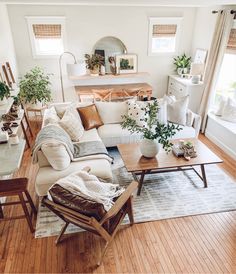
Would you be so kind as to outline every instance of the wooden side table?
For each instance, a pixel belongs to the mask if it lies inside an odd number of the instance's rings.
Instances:
[[[43,114],[45,109],[47,109],[47,105],[43,105],[45,106],[35,108],[31,107],[27,107],[26,110],[28,118],[29,116],[29,112],[33,112],[35,117],[37,118],[37,116],[40,116],[42,120],[43,118]],[[39,113],[39,115],[36,114]]]

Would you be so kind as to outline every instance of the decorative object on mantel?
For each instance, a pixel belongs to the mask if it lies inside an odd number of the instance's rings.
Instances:
[[[160,143],[166,152],[170,152],[172,148],[173,144],[170,142],[170,138],[175,135],[177,131],[181,130],[181,126],[170,123],[166,124],[159,122],[158,118],[159,106],[157,100],[151,101],[153,102],[143,103],[141,107],[137,104],[134,108],[135,112],[132,116],[128,114],[123,116],[124,119],[122,123],[122,128],[127,129],[132,133],[136,132],[142,134],[143,138],[140,145],[140,151],[144,157],[151,158],[155,157],[158,153],[160,148],[159,145]],[[131,101],[128,104],[128,110],[130,107]],[[136,117],[138,116],[138,122]]]
[[[22,103],[26,104],[27,108],[31,108],[38,109],[42,108],[46,103],[51,101],[51,91],[50,87],[51,85],[49,77],[49,75],[44,73],[44,71],[39,67],[34,67],[34,68],[24,75],[23,79],[21,79],[19,85],[20,90],[19,95],[18,95]]]
[[[123,55],[117,55],[116,58],[116,69],[120,74],[131,73],[137,73],[138,68],[137,67],[137,55],[135,54],[125,54]]]
[[[180,77],[183,74],[187,74],[189,70],[191,62],[191,57],[187,57],[185,53],[184,54],[176,57],[174,57],[174,61],[173,65],[174,64],[176,68],[175,69]]]
[[[100,67],[104,64],[104,57],[98,54],[94,54],[88,55],[90,54],[85,54],[85,58],[86,68],[90,70],[90,75],[93,76],[99,76],[100,71]]]
[[[98,40],[95,44],[93,48],[93,52],[101,55],[104,57],[104,61],[105,71],[106,74],[113,73],[111,70],[110,66],[109,57],[114,57],[117,55],[123,54],[127,53],[127,49],[123,42],[118,38],[111,36],[107,36]]]
[[[113,75],[117,75],[117,72],[116,61],[115,57],[111,56],[108,58],[110,65],[110,70]]]
[[[7,103],[7,100],[10,96],[10,90],[8,86],[3,82],[0,82],[0,105],[3,105]]]

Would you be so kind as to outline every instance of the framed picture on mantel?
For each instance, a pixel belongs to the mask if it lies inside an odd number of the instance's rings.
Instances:
[[[126,54],[122,55],[117,55],[116,58],[116,64],[117,70],[120,74],[131,73],[137,73],[137,55],[135,54]]]

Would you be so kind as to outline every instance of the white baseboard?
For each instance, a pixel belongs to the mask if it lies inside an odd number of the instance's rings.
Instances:
[[[207,132],[205,132],[205,136],[218,146],[227,154],[235,160],[236,160],[236,154],[232,149],[227,146],[213,135],[211,133]]]

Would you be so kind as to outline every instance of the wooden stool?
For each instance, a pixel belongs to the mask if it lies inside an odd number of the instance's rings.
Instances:
[[[16,219],[26,218],[27,221],[30,229],[33,234],[34,230],[31,220],[31,217],[32,213],[37,214],[37,210],[36,209],[29,193],[27,189],[28,179],[26,178],[16,178],[14,179],[0,180],[0,197],[4,197],[17,196],[19,197],[19,201],[9,202],[5,202],[0,204],[0,221],[5,221],[9,220]],[[10,217],[4,218],[3,209],[2,211],[2,206],[14,205],[17,204],[21,204],[22,207],[24,212],[24,215]],[[29,203],[31,208],[31,215],[29,212],[27,205],[27,203]],[[25,193],[26,199],[25,201],[24,195]]]

